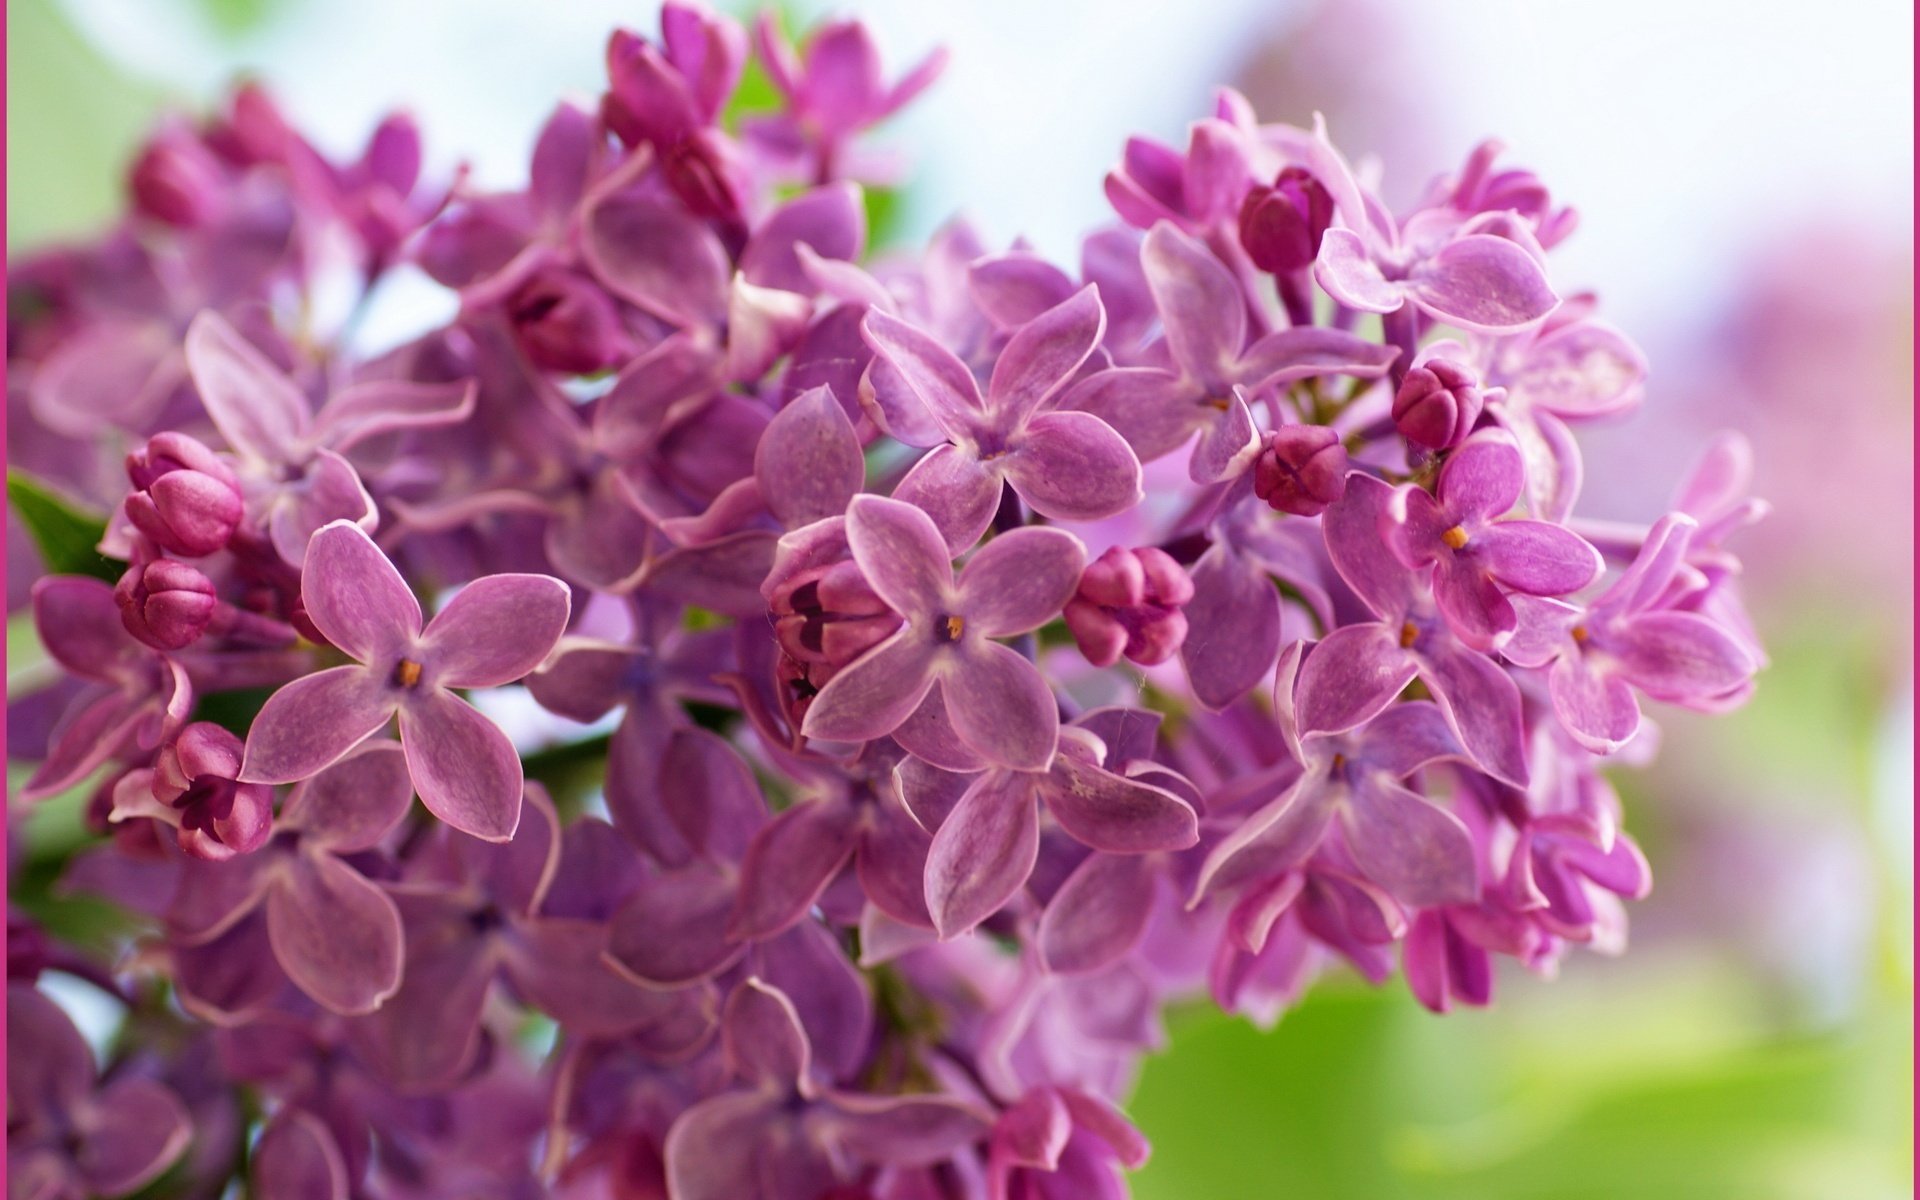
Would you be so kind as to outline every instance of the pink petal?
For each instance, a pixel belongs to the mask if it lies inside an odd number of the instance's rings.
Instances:
[[[934,685],[933,666],[941,650],[926,632],[909,625],[835,675],[815,697],[806,714],[802,729],[804,736],[818,740],[858,742],[884,736],[905,721]]]
[[[277,885],[268,893],[265,905],[268,931],[277,960],[297,985],[322,1006],[342,1014],[370,1013],[400,988],[402,963],[402,934],[399,913],[386,893],[327,852],[304,852],[290,859]]]
[[[255,1194],[291,1200],[348,1200],[350,1184],[347,1166],[331,1134],[320,1120],[299,1108],[284,1108],[267,1126],[250,1154],[250,1181]]]
[[[1471,903],[1479,894],[1472,836],[1458,818],[1403,787],[1375,774],[1357,781],[1342,812],[1348,847],[1367,876],[1403,903],[1417,907]]]
[[[956,586],[969,630],[990,638],[1008,637],[1035,629],[1056,617],[1077,589],[1086,560],[1084,547],[1076,537],[1059,529],[1028,527],[1002,533],[976,552],[962,569]]]
[[[1523,327],[1545,317],[1559,302],[1538,261],[1515,241],[1487,234],[1474,234],[1456,239],[1413,269],[1407,283],[1408,292],[1424,310],[1448,323],[1470,331],[1500,331]]]
[[[976,454],[957,445],[942,444],[922,456],[895,488],[892,498],[921,509],[931,517],[950,552],[958,555],[976,543],[989,527],[1003,495],[1002,472],[982,464]]]
[[[1089,374],[1070,389],[1059,405],[1062,409],[1088,412],[1108,423],[1131,446],[1140,462],[1150,462],[1170,452],[1186,441],[1210,412],[1201,402],[1206,398],[1198,385],[1180,375],[1155,367],[1117,367]]]
[[[1245,345],[1247,321],[1244,294],[1232,274],[1205,246],[1169,222],[1160,222],[1147,233],[1141,249],[1141,263],[1159,311],[1173,359],[1190,379],[1209,380],[1224,378],[1226,367],[1237,359]]]
[[[1141,465],[1124,439],[1101,419],[1086,412],[1061,411],[1045,413],[1031,420],[1004,464],[1007,480],[1037,512],[1057,520],[1074,521],[1102,520],[1129,510],[1143,498]]]
[[[1038,933],[1040,949],[1050,970],[1063,973],[1088,973],[1110,965],[1132,950],[1144,933],[1156,899],[1153,861],[1144,856],[1095,853],[1087,857],[1054,894],[1043,914]]]
[[[953,438],[969,436],[983,417],[981,396],[973,375],[963,363],[931,336],[882,310],[870,310],[862,325],[863,336],[874,351],[888,362],[911,391]]]
[[[868,495],[856,497],[847,512],[846,536],[853,555],[867,581],[889,606],[911,621],[942,613],[952,602],[952,569],[947,546],[931,518],[918,508],[897,500]]]
[[[1065,752],[1056,756],[1040,793],[1053,817],[1070,836],[1094,849],[1108,853],[1129,854],[1186,849],[1198,842],[1198,820],[1190,804],[1169,792],[1110,772]]]
[[[311,622],[337,647],[359,661],[382,666],[404,655],[421,635],[422,615],[417,599],[398,570],[361,527],[347,520],[333,522],[313,535],[302,571],[302,597]]]
[[[414,786],[429,811],[452,827],[486,841],[506,841],[512,837],[519,820],[523,780],[520,758],[505,734],[467,703],[438,688],[421,688],[400,708],[400,734]]]
[[[296,462],[304,457],[310,421],[307,397],[271,362],[215,311],[201,311],[187,331],[185,348],[189,370],[206,411],[234,450],[268,465]]]
[[[1031,780],[1016,773],[990,770],[979,777],[935,836],[927,864],[925,889],[928,908],[943,941],[964,934],[1003,906],[1023,886],[1036,861],[1038,845],[1038,812]]]
[[[353,748],[386,725],[398,706],[398,692],[365,667],[342,666],[299,678],[279,689],[266,701],[250,726],[240,780],[251,783],[288,783],[311,777],[346,756]]]
[[[418,650],[431,676],[425,684],[456,688],[498,687],[525,677],[548,656],[566,629],[572,598],[566,585],[551,576],[531,574],[501,574],[482,577],[463,587],[433,619],[422,636]]]
[[[325,770],[296,786],[283,806],[278,825],[285,830],[302,832],[309,841],[334,853],[349,854],[374,848],[404,817],[414,794],[404,754],[398,743],[383,739],[362,743],[355,751]]]
[[[843,512],[865,481],[865,465],[860,443],[844,410],[827,387],[821,385],[794,398],[773,418],[755,450],[754,470],[769,509],[789,530]]]
[[[1105,328],[1105,318],[1095,287],[1088,285],[1016,330],[997,359],[987,390],[987,406],[997,427],[1004,430],[1018,429],[1067,383],[1100,342]]]
[[[980,642],[959,647],[940,683],[952,726],[967,745],[990,761],[1023,772],[1044,770],[1053,759],[1058,729],[1058,706],[1051,689],[1034,664],[1006,646],[992,642]]]
[[[729,936],[739,940],[764,940],[798,922],[852,855],[858,834],[858,814],[850,805],[825,798],[795,804],[761,828],[748,848],[741,865],[741,886],[728,927]]]
[[[1333,228],[1325,231],[1314,270],[1315,280],[1339,303],[1359,311],[1385,314],[1397,311],[1405,302],[1402,285],[1387,280],[1370,256],[1362,239],[1349,229]]]

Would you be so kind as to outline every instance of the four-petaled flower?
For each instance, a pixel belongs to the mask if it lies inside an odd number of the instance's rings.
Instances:
[[[954,731],[969,748],[996,764],[1021,770],[1044,770],[1052,758],[1060,719],[1052,690],[1033,663],[993,640],[1029,632],[1058,615],[1077,588],[1085,561],[1085,549],[1074,536],[1053,528],[1022,528],[999,535],[973,555],[955,579],[947,546],[928,514],[900,501],[863,494],[850,504],[845,528],[853,556],[875,592],[906,621],[899,631],[838,672],[815,697],[802,726],[808,738],[860,742],[892,733],[937,690]]]
[[[510,839],[518,823],[523,776],[519,755],[502,732],[451,689],[498,687],[525,677],[546,658],[566,628],[571,600],[565,584],[547,575],[506,574],[482,577],[466,585],[424,629],[421,607],[401,575],[363,530],[350,521],[336,521],[315,534],[307,550],[301,588],[307,616],[328,641],[361,664],[336,667],[297,679],[270,696],[250,728],[241,781],[278,784],[307,778],[336,761],[398,714],[400,735],[415,788],[430,811],[457,829],[492,842]]]

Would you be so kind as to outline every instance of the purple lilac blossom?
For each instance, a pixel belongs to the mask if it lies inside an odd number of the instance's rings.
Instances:
[[[1342,964],[1439,1012],[1491,1002],[1498,958],[1547,975],[1576,947],[1616,953],[1651,875],[1601,771],[1645,762],[1660,704],[1718,713],[1745,699],[1765,658],[1741,607],[1735,541],[1758,516],[1737,434],[1715,443],[1657,522],[1605,522],[1581,507],[1580,427],[1640,403],[1647,364],[1548,264],[1574,218],[1492,141],[1392,211],[1314,123],[1265,124],[1230,90],[1174,146],[1132,138],[1104,183],[1116,217],[1067,265],[950,222],[921,249],[869,246],[868,203],[901,165],[868,135],[940,74],[941,52],[895,77],[855,20],[788,35],[672,0],[655,35],[615,31],[598,101],[552,109],[517,189],[431,179],[414,122],[389,117],[351,161],[325,156],[252,84],[207,121],[168,121],[128,168],[129,212],[96,239],[18,262],[8,281],[11,466],[91,541],[67,546],[12,512],[10,604],[29,611],[48,662],[8,711],[26,806],[78,792],[92,840],[78,852],[26,844],[26,861],[125,911],[131,932],[112,945],[71,945],[14,909],[9,940],[9,1189],[24,1196],[126,1195],[170,1171],[189,1195],[642,1196],[681,1200],[1120,1198],[1149,1149],[1120,1107],[1169,1005],[1202,997],[1266,1023]],[[408,264],[453,297],[444,326],[362,355],[373,331],[327,324],[342,288],[365,303]],[[100,989],[128,1018],[99,1068],[39,978],[54,971]],[[739,109],[750,54],[773,87],[772,110]],[[541,719],[502,723],[521,685]]]

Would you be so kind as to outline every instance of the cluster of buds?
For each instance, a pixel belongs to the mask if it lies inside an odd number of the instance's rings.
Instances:
[[[1660,521],[1629,526],[1580,513],[1578,425],[1637,404],[1645,368],[1632,344],[1550,283],[1546,257],[1574,225],[1538,180],[1481,148],[1399,214],[1372,197],[1323,129],[1262,122],[1230,91],[1178,147],[1133,138],[1105,185],[1116,215],[1071,269],[951,222],[915,254],[873,257],[867,189],[890,181],[865,134],[934,80],[938,55],[891,80],[861,25],[834,21],[800,40],[669,0],[658,35],[616,31],[598,104],[554,109],[517,190],[421,188],[419,133],[396,116],[348,163],[324,157],[252,86],[206,123],[168,125],[135,160],[126,221],[94,242],[25,261],[11,277],[12,466],[98,524],[107,577],[49,574],[22,538],[12,566],[57,680],[13,704],[26,804],[90,788],[97,841],[56,868],[66,890],[114,899],[138,924],[111,958],[20,921],[9,963],[10,1185],[22,1195],[128,1194],[171,1170],[180,1195],[660,1195],[675,1200],[1121,1196],[1147,1145],[1120,1109],[1165,1006],[1198,996],[1266,1022],[1337,965],[1380,983],[1398,971],[1430,1009],[1488,1003],[1498,956],[1545,974],[1575,948],[1616,949],[1649,875],[1602,769],[1650,754],[1648,702],[1719,712],[1748,693],[1763,657],[1741,610],[1730,537],[1753,518],[1736,441],[1716,444]],[[365,356],[309,297],[376,290],[404,260],[451,293],[447,324]],[[133,1010],[104,1070],[37,979],[52,970],[88,978]],[[750,53],[779,95],[774,112],[736,111]],[[168,988],[122,988],[115,973],[137,967]]]

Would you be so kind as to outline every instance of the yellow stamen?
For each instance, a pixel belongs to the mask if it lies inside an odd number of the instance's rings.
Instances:
[[[422,664],[403,658],[396,666],[393,677],[395,682],[401,686],[410,688],[418,684],[422,676],[423,669]]]
[[[1399,636],[1399,643],[1402,648],[1410,648],[1418,638],[1419,630],[1413,622],[1409,621],[1403,623]]]
[[[945,617],[944,628],[946,640],[950,641],[958,641],[964,630],[964,618],[957,615]]]
[[[1457,525],[1443,532],[1440,539],[1452,550],[1460,550],[1468,544],[1469,536],[1463,527]]]

